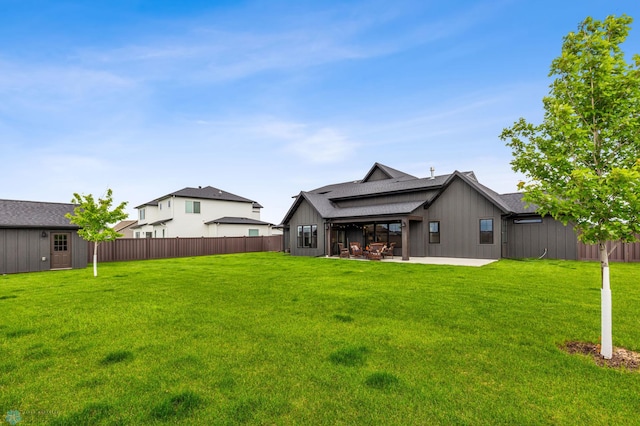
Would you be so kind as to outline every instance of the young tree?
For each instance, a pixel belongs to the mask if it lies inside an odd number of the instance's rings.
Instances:
[[[66,217],[74,224],[78,225],[81,229],[77,232],[83,239],[94,243],[93,264],[94,276],[97,276],[97,252],[99,243],[105,241],[113,240],[121,235],[108,225],[117,223],[118,221],[126,219],[128,215],[124,212],[127,202],[123,202],[111,211],[112,202],[112,190],[108,188],[105,199],[98,199],[97,204],[91,194],[84,196],[74,193],[74,198],[71,202],[77,205],[74,210],[74,215],[67,213]]]
[[[619,17],[609,16],[603,21],[586,18],[579,26],[578,31],[569,33],[564,39],[560,56],[553,60],[549,76],[555,78],[550,87],[550,94],[543,98],[544,118],[541,124],[533,125],[521,118],[511,127],[503,130],[501,137],[513,151],[512,168],[526,175],[527,182],[520,182],[519,188],[524,191],[523,200],[538,206],[538,213],[551,216],[565,224],[572,222],[582,242],[599,246],[602,276],[601,299],[601,355],[608,360],[612,357],[611,293],[609,275],[609,254],[605,245],[607,241],[635,241],[640,227],[640,56],[634,55],[629,65],[620,46],[627,37],[632,19],[625,15]]]

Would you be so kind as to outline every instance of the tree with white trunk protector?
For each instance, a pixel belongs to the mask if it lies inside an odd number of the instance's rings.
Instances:
[[[624,14],[619,17],[608,16],[603,22],[587,17],[579,26],[578,31],[569,33],[564,39],[560,56],[553,60],[549,76],[555,78],[550,87],[550,94],[543,98],[544,118],[541,124],[533,125],[521,118],[511,127],[503,130],[501,137],[513,151],[512,168],[526,176],[528,182],[520,182],[519,189],[524,191],[523,200],[538,206],[538,213],[551,216],[565,224],[572,223],[581,241],[588,244],[597,244],[599,248],[602,277],[601,298],[601,355],[608,360],[612,357],[612,310],[607,241],[636,242],[640,228],[640,56],[634,55],[629,64],[620,46],[627,38],[632,19]]]
[[[124,212],[127,202],[123,202],[112,210],[111,207],[113,202],[112,195],[112,189],[107,189],[106,198],[95,201],[91,194],[85,196],[75,193],[72,203],[76,204],[73,215],[69,213],[65,214],[71,223],[80,226],[78,233],[85,241],[94,242],[93,261],[93,266],[94,276],[97,276],[97,257],[98,243],[113,240],[122,235],[109,226],[127,218],[129,216]]]

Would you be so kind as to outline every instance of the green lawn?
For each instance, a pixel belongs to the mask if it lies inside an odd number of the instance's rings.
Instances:
[[[600,367],[583,355],[568,355],[558,347],[568,340],[599,341],[599,264],[562,261],[502,261],[480,268],[291,257],[280,253],[256,253],[150,261],[100,264],[98,278],[88,269],[0,276],[0,422],[17,409],[24,424],[284,424],[640,424],[640,373]],[[613,264],[611,269],[614,310],[614,345],[640,351],[640,292],[638,264]]]

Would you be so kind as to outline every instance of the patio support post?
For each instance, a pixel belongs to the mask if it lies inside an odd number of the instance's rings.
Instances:
[[[325,254],[329,257],[333,256],[332,255],[332,244],[331,240],[332,232],[332,223],[328,222],[325,227]]]
[[[409,221],[405,219],[402,219],[401,224],[402,251],[402,261],[409,261]]]

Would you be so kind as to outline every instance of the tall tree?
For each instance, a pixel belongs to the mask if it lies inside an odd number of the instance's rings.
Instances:
[[[609,254],[606,245],[607,241],[635,241],[640,229],[640,56],[634,55],[629,64],[620,46],[628,36],[632,19],[625,15],[618,17],[609,15],[603,22],[587,17],[579,26],[578,31],[569,33],[563,40],[561,55],[552,61],[549,77],[554,77],[548,96],[543,98],[544,118],[541,124],[533,125],[521,118],[511,127],[503,130],[501,137],[513,151],[512,168],[526,176],[528,182],[520,182],[519,188],[524,191],[523,200],[538,206],[538,213],[551,216],[560,221],[574,225],[580,240],[586,244],[598,244],[602,275],[601,300],[601,355],[608,360],[613,356],[611,298],[609,272]]]
[[[127,213],[123,212],[128,202],[123,202],[112,210],[111,207],[113,203],[112,194],[112,190],[108,188],[105,199],[100,199],[96,202],[91,194],[85,196],[75,193],[72,202],[77,205],[74,209],[74,214],[67,213],[66,216],[72,223],[78,225],[81,229],[77,232],[83,239],[94,243],[93,262],[93,266],[94,276],[97,276],[97,259],[98,243],[113,240],[121,235],[109,226],[127,218]]]

